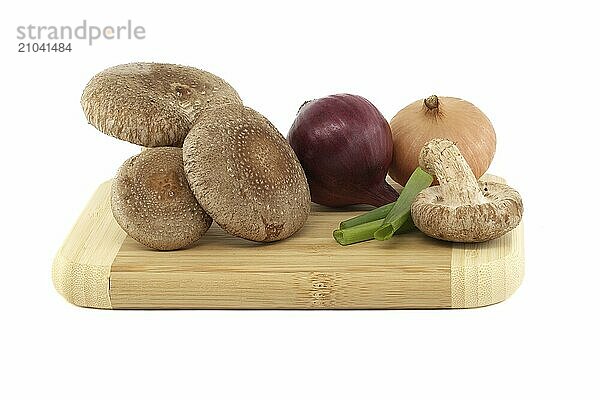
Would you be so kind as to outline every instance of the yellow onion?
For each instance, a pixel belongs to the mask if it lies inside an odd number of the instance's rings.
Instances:
[[[488,169],[495,153],[496,141],[496,135],[491,123],[484,113],[471,103],[462,99],[451,97],[440,97],[433,95],[425,99],[416,101],[401,110],[392,118],[391,123],[393,146],[393,158],[389,173],[393,180],[404,186],[412,172],[419,166],[419,154],[422,147],[433,138],[443,138],[455,142],[477,178],[481,177]]]

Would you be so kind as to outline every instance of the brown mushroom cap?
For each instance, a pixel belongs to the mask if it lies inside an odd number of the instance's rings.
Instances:
[[[186,136],[198,116],[206,109],[230,103],[241,103],[239,96],[235,90],[224,80],[208,72],[191,67],[170,64],[148,63],[132,63],[111,67],[95,75],[85,87],[81,100],[82,107],[89,123],[108,135],[146,147],[173,146],[181,147]]]
[[[521,221],[523,210],[522,198],[517,191],[505,184],[489,182],[478,182],[466,161],[454,143],[445,139],[433,139],[422,148],[419,158],[420,166],[428,172],[436,175],[440,184],[421,191],[416,197],[411,207],[411,215],[414,223],[424,234],[439,239],[457,242],[480,242],[498,238],[516,227]]]
[[[310,210],[310,195],[305,174],[294,152],[285,139],[265,117],[248,107],[231,104],[205,112],[187,135],[183,148],[184,167],[191,188],[200,204],[223,229],[234,235],[254,241],[265,242],[280,240],[289,237],[304,225]]]
[[[184,174],[182,152],[181,148],[166,147],[147,149],[125,161],[119,170],[112,184],[111,204],[114,217],[117,222],[132,238],[149,247],[160,250],[172,250],[186,247],[197,241],[210,227],[212,220],[200,206],[190,189]]]
[[[457,242],[480,242],[490,240],[501,236],[515,228],[521,220],[523,210],[522,199],[518,192],[507,185],[493,182],[479,182],[479,188],[483,192],[485,201],[481,204],[451,206],[444,203],[440,186],[433,186],[424,190],[418,194],[411,208],[411,215],[416,226],[426,235],[443,240]]]

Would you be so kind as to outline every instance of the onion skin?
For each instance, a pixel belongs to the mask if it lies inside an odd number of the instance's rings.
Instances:
[[[469,102],[458,98],[430,96],[426,99],[415,101],[397,113],[391,120],[392,137],[394,144],[394,152],[389,174],[399,184],[404,185],[415,168],[419,166],[419,154],[422,147],[433,138],[443,138],[455,142],[477,178],[481,177],[488,169],[495,154],[496,142],[496,134],[490,121],[481,110]]]
[[[288,135],[288,139],[306,173],[313,202],[330,207],[340,207],[358,204],[365,204],[379,206],[395,201],[398,194],[385,180],[392,158],[392,145],[391,130],[387,121],[374,105],[362,97],[348,94],[338,94],[304,103],[300,109]]]

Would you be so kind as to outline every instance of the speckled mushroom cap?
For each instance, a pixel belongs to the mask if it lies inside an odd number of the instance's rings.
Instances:
[[[523,212],[523,206],[520,194],[508,185],[494,182],[479,182],[453,142],[443,139],[433,139],[424,146],[420,154],[420,167],[430,173],[436,175],[440,184],[421,191],[416,197],[411,207],[412,218],[417,228],[427,235],[442,240],[457,242],[480,242],[498,238],[513,229],[520,223]]]
[[[111,204],[114,217],[118,224],[135,240],[149,247],[160,250],[172,250],[187,247],[201,238],[213,221],[200,206],[190,189],[184,174],[181,148],[164,147],[148,149],[126,160],[119,170],[112,183]]]
[[[259,242],[270,242],[287,238],[300,229],[307,219],[310,209],[310,196],[306,177],[294,152],[285,139],[265,117],[250,108],[232,104],[211,110],[203,114],[186,138],[183,148],[184,166],[189,183],[200,204],[223,229],[236,236]]]
[[[230,103],[242,104],[239,95],[226,81],[210,73],[191,67],[170,64],[150,63],[131,63],[111,67],[95,75],[85,87],[81,100],[82,107],[89,123],[108,135],[146,147],[173,146],[181,147],[185,137],[198,116],[206,109]]]
[[[484,194],[484,203],[475,205],[464,205],[452,206],[444,204],[440,186],[433,186],[419,193],[412,205],[411,212],[414,223],[419,229],[427,235],[442,240],[457,242],[480,242],[490,240],[501,236],[518,226],[523,212],[522,200],[518,192],[505,184],[490,182],[478,182],[478,186]]]

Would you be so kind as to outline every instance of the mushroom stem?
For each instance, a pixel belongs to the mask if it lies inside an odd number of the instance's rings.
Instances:
[[[455,143],[446,139],[431,139],[422,149],[419,156],[419,161],[421,168],[437,177],[444,202],[448,205],[455,206],[466,204],[483,204],[485,199],[477,180],[471,169],[459,150]]]

